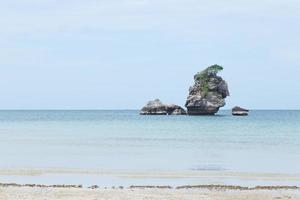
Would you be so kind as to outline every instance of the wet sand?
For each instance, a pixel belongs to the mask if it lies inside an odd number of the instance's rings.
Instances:
[[[270,189],[259,188],[255,189],[255,188],[246,189],[240,188],[225,188],[227,187],[219,188],[195,188],[191,189],[183,188],[180,189],[139,187],[130,188],[118,188],[112,189],[96,188],[96,189],[76,187],[49,187],[27,186],[2,186],[0,188],[0,200],[103,200],[147,200],[162,200],[160,199],[169,200],[236,200],[276,200],[280,199],[283,200],[287,199],[294,200],[300,199],[300,192],[299,188],[290,189],[268,188]]]
[[[145,185],[155,185],[159,184],[170,185],[184,185],[191,184],[189,185],[208,184],[228,185],[230,184],[246,186],[267,185],[300,185],[300,174],[296,173],[291,174],[285,173],[257,173],[222,171],[137,171],[115,170],[80,169],[60,168],[9,168],[0,168],[0,174],[1,182],[33,183],[56,184],[81,184],[85,185],[96,184],[108,186],[111,186],[116,184],[128,186],[134,184]],[[108,178],[118,178],[117,181],[110,183]],[[157,180],[164,180],[158,184]],[[181,180],[192,180],[185,182]],[[96,180],[93,182],[89,181],[91,180]],[[87,177],[90,179],[83,179]]]

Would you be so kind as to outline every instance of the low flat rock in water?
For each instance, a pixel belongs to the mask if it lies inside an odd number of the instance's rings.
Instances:
[[[249,110],[236,106],[237,107],[232,108],[232,115],[239,116],[247,116],[249,111]]]
[[[149,101],[146,106],[143,107],[140,112],[140,115],[185,115],[186,113],[186,111],[181,107],[177,105],[172,104],[170,105],[164,104],[158,99],[157,99],[153,101]]]

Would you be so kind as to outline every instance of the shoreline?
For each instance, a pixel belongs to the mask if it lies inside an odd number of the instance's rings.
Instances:
[[[44,187],[55,186],[80,186],[87,188],[93,186],[98,188],[119,187],[127,188],[131,186],[162,186],[172,188],[182,187],[191,188],[198,186],[202,187],[208,185],[213,186],[229,186],[247,188],[255,188],[256,186],[270,188],[275,186],[279,186],[285,188],[290,188],[300,186],[300,174],[296,173],[258,173],[244,172],[222,171],[158,171],[154,170],[146,171],[118,170],[82,169],[60,168],[12,168],[10,169],[0,168],[0,187],[1,185],[32,186]]]

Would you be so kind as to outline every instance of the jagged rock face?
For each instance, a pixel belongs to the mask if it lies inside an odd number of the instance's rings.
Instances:
[[[149,101],[146,106],[143,107],[140,112],[141,115],[185,115],[186,113],[186,111],[181,107],[177,105],[172,104],[172,105],[163,104],[159,99],[157,99],[153,101]]]
[[[219,70],[214,70],[216,65],[210,67],[199,73],[194,76],[195,84],[190,88],[189,93],[185,106],[187,107],[188,114],[193,115],[212,115],[218,112],[219,108],[225,106],[225,99],[229,94],[228,86],[226,82],[219,76],[217,76],[217,72],[223,68],[217,69]]]

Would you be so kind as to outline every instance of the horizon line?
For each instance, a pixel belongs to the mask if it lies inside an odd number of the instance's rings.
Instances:
[[[119,109],[100,109],[96,108],[86,109],[77,108],[71,109],[58,108],[52,109],[40,108],[26,109],[28,108],[22,109],[1,109],[0,107],[0,112],[3,111],[138,111],[142,109],[121,108]],[[253,109],[248,109],[251,111],[300,111],[300,108],[289,109],[281,108],[255,108]],[[231,111],[231,109],[221,109],[218,111]]]

